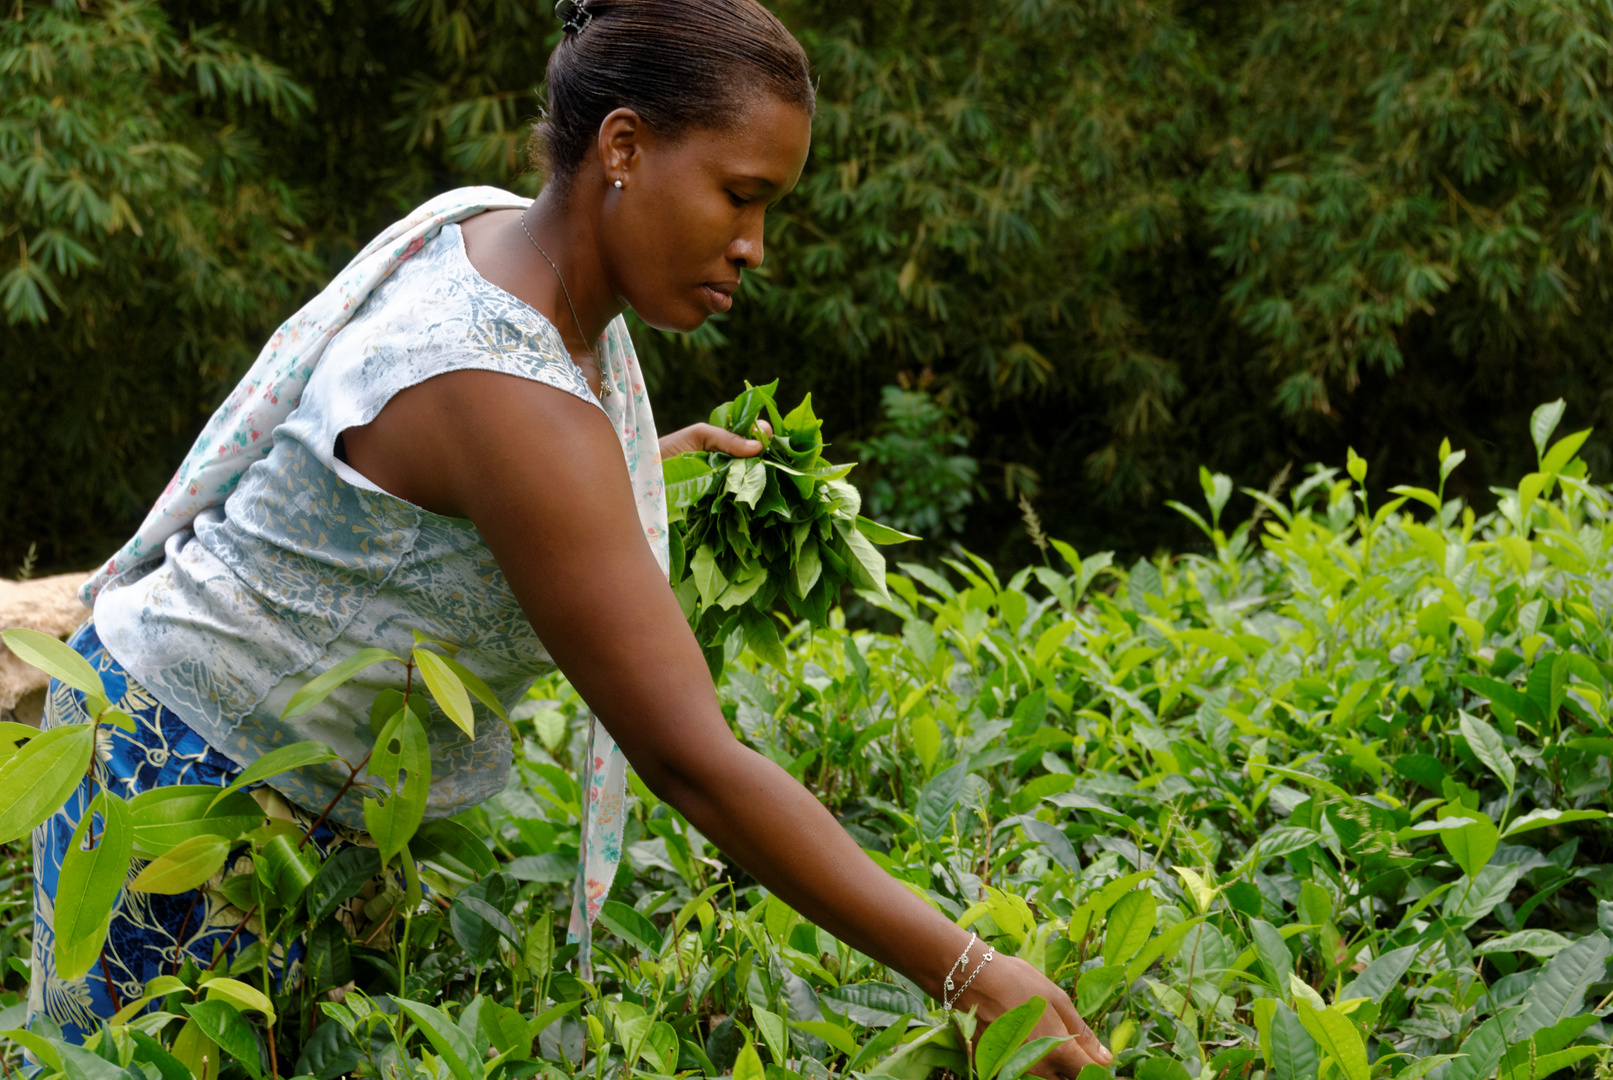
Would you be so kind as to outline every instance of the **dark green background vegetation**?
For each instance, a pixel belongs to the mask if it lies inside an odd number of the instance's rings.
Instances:
[[[1442,435],[1471,454],[1454,481],[1469,498],[1528,467],[1527,410],[1558,395],[1568,399],[1567,429],[1605,423],[1613,181],[1609,4],[1575,0],[1288,0],[880,0],[778,0],[821,77],[815,148],[801,187],[773,217],[769,258],[731,317],[684,341],[638,334],[663,425],[691,421],[751,380],[779,378],[786,403],[810,389],[839,451],[878,432],[882,388],[900,381],[934,396],[980,466],[949,473],[976,496],[945,500],[970,545],[1023,561],[1013,494],[1030,493],[1049,530],[1080,545],[1146,550],[1185,539],[1163,499],[1194,491],[1200,462],[1263,488],[1291,461],[1340,460],[1348,443],[1372,461],[1374,482],[1425,481]],[[8,573],[37,541],[42,567],[83,567],[106,555],[137,522],[206,416],[275,325],[376,230],[434,192],[477,181],[536,191],[524,148],[545,58],[559,33],[544,0],[175,0],[124,3],[15,0],[0,19],[0,561]],[[1596,476],[1611,464],[1601,436],[1585,449]]]

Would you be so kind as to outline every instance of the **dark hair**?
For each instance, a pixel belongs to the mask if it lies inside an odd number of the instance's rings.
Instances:
[[[816,105],[805,52],[783,24],[756,0],[585,0],[580,4],[561,4],[567,28],[547,64],[547,111],[536,127],[533,160],[552,180],[566,185],[594,145],[603,119],[619,107],[633,109],[658,133],[674,139],[689,129],[723,129],[735,119],[736,105],[760,90],[804,109],[810,117]]]

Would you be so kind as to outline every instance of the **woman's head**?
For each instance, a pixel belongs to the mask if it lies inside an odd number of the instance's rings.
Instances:
[[[793,186],[805,161],[815,100],[804,51],[776,17],[754,0],[568,0],[557,7],[568,28],[547,66],[547,114],[539,126],[537,148],[550,185],[581,207],[598,207],[600,256],[624,299],[648,322],[664,329],[692,330],[714,311],[724,310],[741,271],[761,262],[761,220],[767,206]]]
[[[816,102],[804,51],[782,23],[754,0],[564,0],[556,8],[568,27],[547,66],[548,113],[538,127],[540,160],[551,181],[566,185],[595,146],[603,119],[620,107],[632,110],[663,137],[675,139],[692,129],[722,130],[742,121],[744,108],[765,94],[812,114]]]

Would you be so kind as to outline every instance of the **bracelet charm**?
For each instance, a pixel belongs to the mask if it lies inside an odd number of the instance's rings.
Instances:
[[[968,961],[970,952],[977,938],[972,932],[970,940],[963,953],[949,971],[944,981],[943,1008],[951,1010],[984,966],[994,959],[994,949],[988,946],[984,954],[972,971],[968,971]],[[968,976],[961,986],[957,987],[955,993],[953,974],[968,972]]]

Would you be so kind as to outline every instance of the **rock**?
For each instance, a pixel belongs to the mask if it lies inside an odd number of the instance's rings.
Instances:
[[[70,573],[19,581],[0,580],[0,630],[23,626],[65,639],[88,617],[88,610],[78,601],[77,590],[88,575],[84,573]],[[0,644],[0,720],[12,720],[37,725],[42,714],[48,676],[22,661]]]

